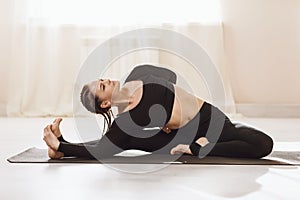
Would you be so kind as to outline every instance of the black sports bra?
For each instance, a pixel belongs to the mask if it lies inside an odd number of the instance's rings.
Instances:
[[[143,83],[143,92],[142,97],[138,105],[132,109],[126,112],[120,114],[119,117],[125,117],[125,118],[129,117],[133,120],[127,123],[135,123],[130,125],[133,127],[139,126],[143,128],[158,127],[163,127],[170,120],[172,112],[174,101],[174,85],[167,80],[149,74],[137,78],[134,80],[141,80]],[[131,79],[126,79],[125,83],[133,80]]]

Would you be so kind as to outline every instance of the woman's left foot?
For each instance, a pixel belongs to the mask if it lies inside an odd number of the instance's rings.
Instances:
[[[209,142],[207,138],[206,137],[203,137],[199,138],[197,141],[196,139],[196,143],[200,145],[202,147],[207,146],[205,145],[209,144]]]
[[[172,149],[170,153],[172,155],[185,153],[188,154],[192,154],[190,150],[189,145],[181,144],[177,145],[176,147],[172,148]]]
[[[48,150],[48,154],[49,158],[54,159],[59,159],[65,156],[64,155],[62,152],[60,152],[56,151],[52,149],[49,147]]]

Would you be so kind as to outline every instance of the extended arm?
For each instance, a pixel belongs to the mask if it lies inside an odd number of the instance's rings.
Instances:
[[[113,123],[110,129],[100,140],[92,142],[86,143],[70,143],[64,140],[62,136],[57,137],[51,129],[52,125],[48,125],[44,130],[44,140],[49,148],[48,153],[50,158],[54,158],[57,159],[63,157],[80,157],[100,159],[104,158],[111,157],[115,154],[122,152],[124,150],[128,149],[129,142],[130,138],[127,134],[122,134],[122,130],[120,130],[118,126],[114,123]]]
[[[98,159],[110,157],[125,150],[132,149],[141,150],[154,153],[165,154],[169,154],[169,149],[168,147],[173,138],[174,138],[175,134],[167,134],[162,130],[134,130],[130,133],[126,133],[113,124],[111,129],[94,145],[80,144],[76,144],[61,142],[58,149],[59,152],[63,152],[65,156],[72,156],[81,157],[94,158]],[[150,137],[144,137],[148,135]]]
[[[96,144],[101,140],[97,139],[99,140],[88,141],[90,142],[78,143],[74,143],[72,144],[86,145],[95,145]],[[69,143],[71,142],[66,141],[62,135],[57,138],[60,142]]]
[[[116,154],[122,152],[123,150],[134,149],[150,152],[162,154],[168,154],[172,146],[177,142],[173,140],[176,134],[167,134],[162,130],[136,130],[130,129],[131,133],[126,133],[117,126],[115,121],[114,121],[109,131],[99,140],[94,143],[69,143],[60,136],[58,141],[58,139],[51,130],[46,131],[47,135],[44,134],[45,140],[48,146],[53,149],[59,153],[63,153],[65,157],[77,157],[94,158],[99,159],[111,157]],[[57,145],[51,145],[51,140],[56,140]]]
[[[94,158],[99,159],[111,157],[116,154],[121,152],[129,148],[128,146],[130,142],[130,138],[127,134],[122,134],[122,130],[120,130],[118,126],[116,126],[113,122],[113,124],[108,132],[99,140],[91,142],[85,143],[70,143],[63,141],[60,142],[58,149],[58,151],[64,153],[65,158],[66,157],[71,157],[69,156],[79,157]]]

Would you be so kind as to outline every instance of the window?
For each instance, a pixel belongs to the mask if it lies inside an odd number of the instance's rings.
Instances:
[[[195,22],[204,24],[217,22],[221,21],[220,4],[219,0],[152,0],[150,1],[138,0],[61,0],[29,0],[29,11],[26,19],[33,22],[51,25],[74,24],[86,26],[93,25],[119,25],[142,24],[173,23],[179,24],[186,23],[191,23]]]

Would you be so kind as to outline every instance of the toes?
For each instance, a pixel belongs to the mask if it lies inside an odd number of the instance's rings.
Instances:
[[[175,155],[176,151],[176,148],[172,148],[170,152],[171,155]]]
[[[181,153],[180,152],[180,147],[178,144],[176,147],[172,148],[170,154],[173,155]]]
[[[62,118],[56,118],[53,122],[54,125],[55,123],[60,124],[60,123],[62,120]]]

